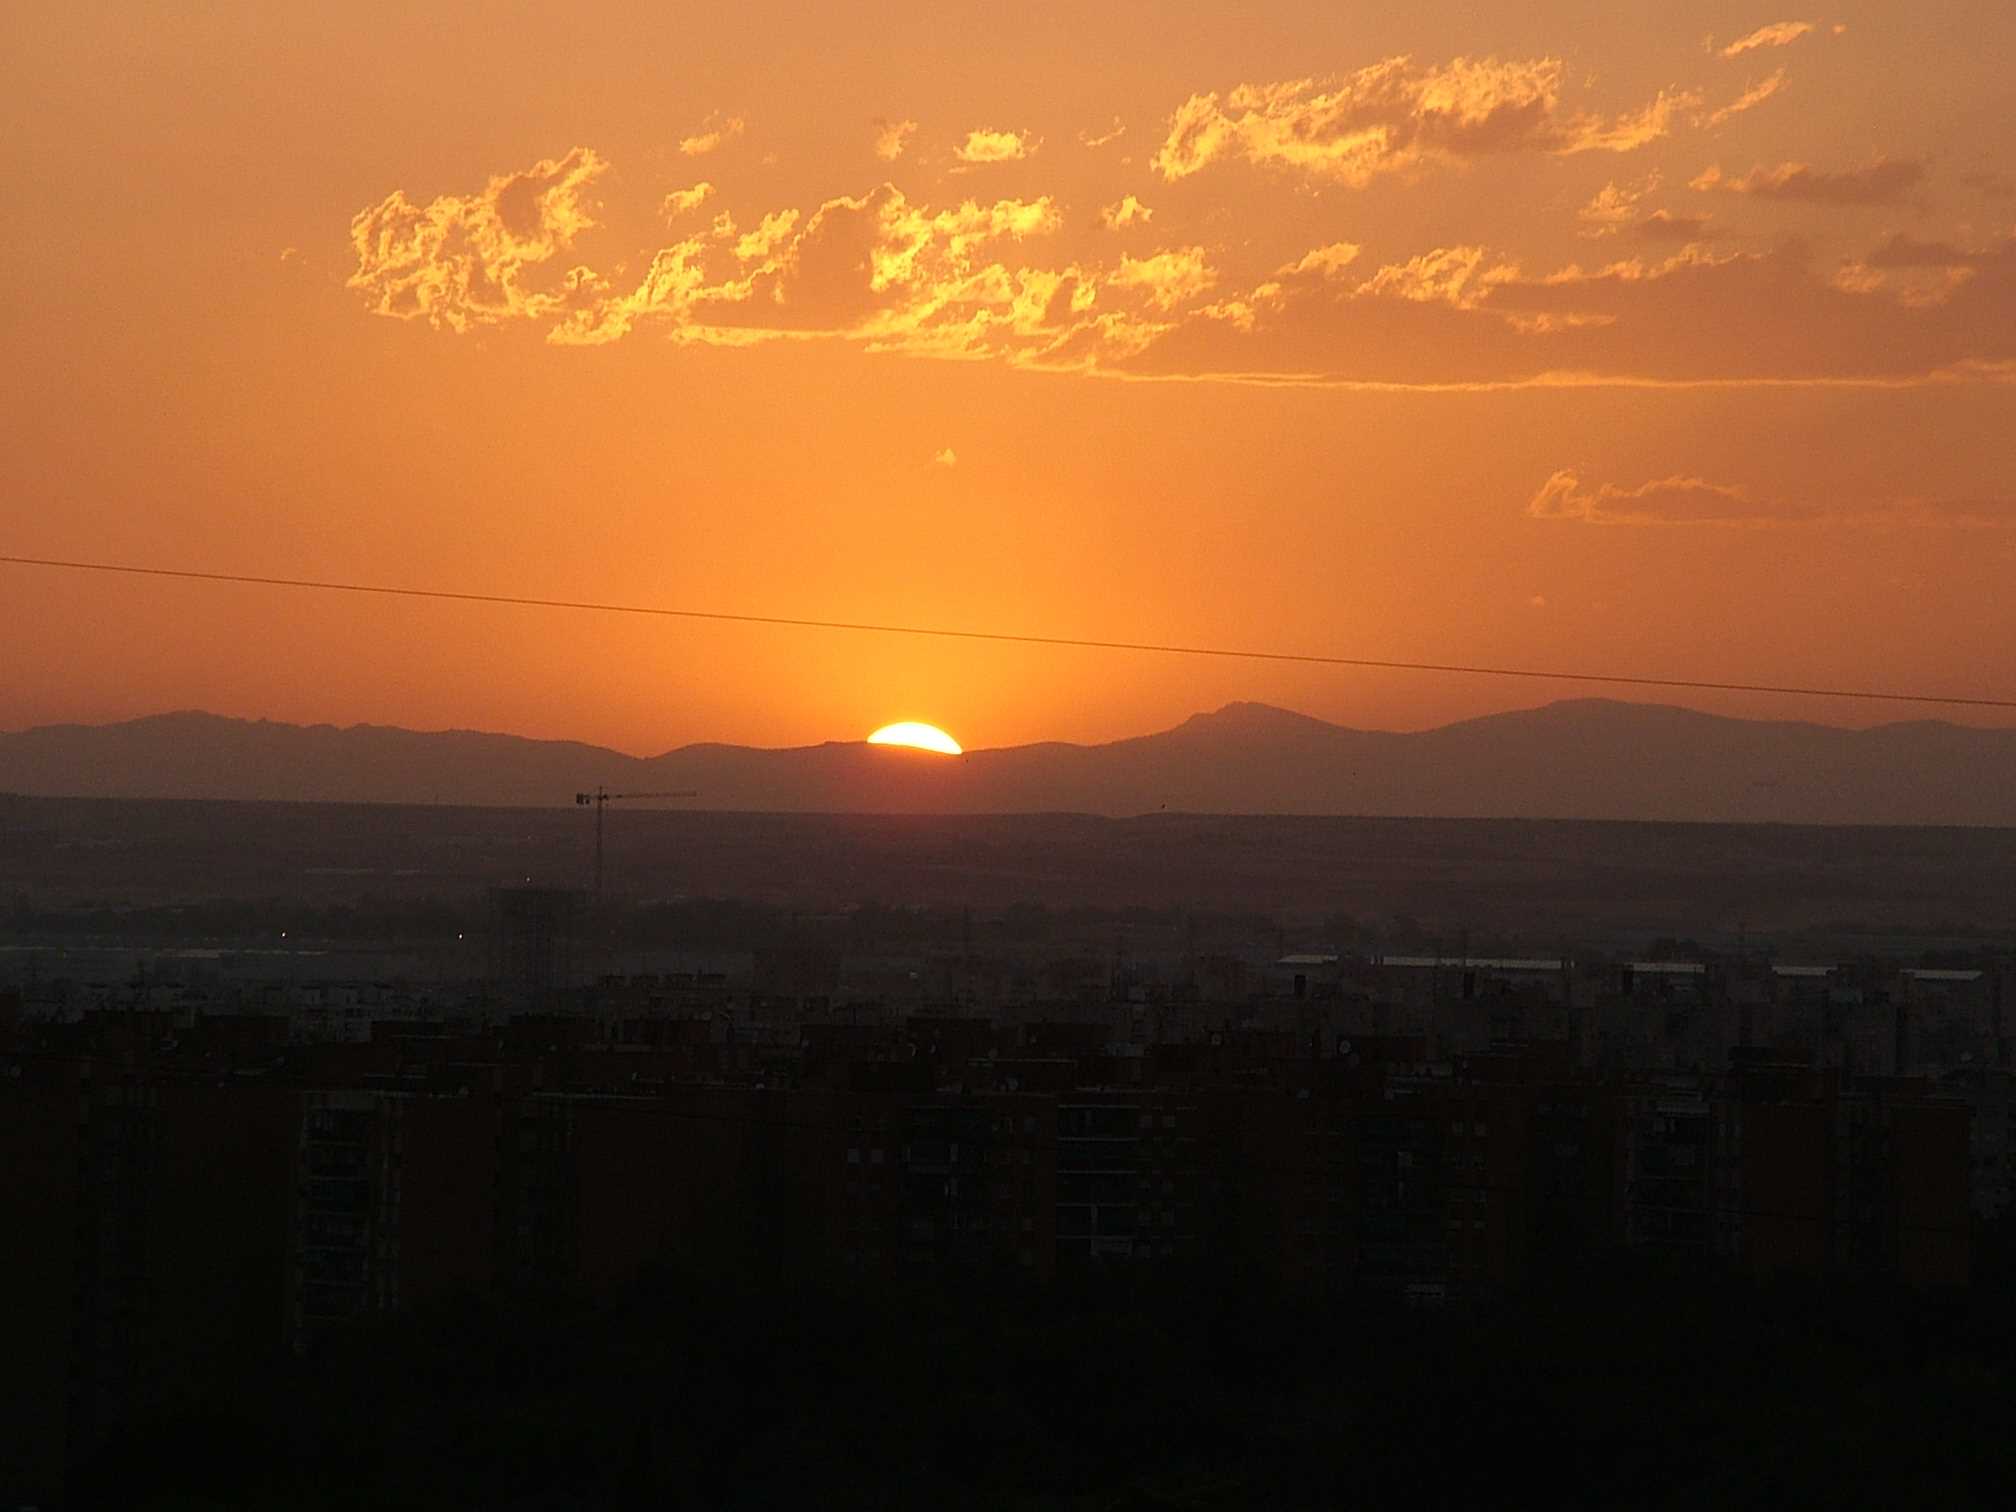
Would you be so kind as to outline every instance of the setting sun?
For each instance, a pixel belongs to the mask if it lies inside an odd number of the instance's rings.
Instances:
[[[963,754],[961,745],[949,735],[931,724],[913,721],[904,721],[882,727],[867,737],[869,744],[906,746],[951,755]]]

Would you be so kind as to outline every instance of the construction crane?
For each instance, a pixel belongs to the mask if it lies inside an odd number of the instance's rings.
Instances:
[[[659,792],[611,793],[599,785],[593,792],[577,792],[575,799],[577,806],[594,806],[596,823],[595,836],[595,878],[594,897],[598,908],[603,899],[604,861],[604,814],[607,804],[612,801],[689,798],[699,796],[695,790],[686,790]]]

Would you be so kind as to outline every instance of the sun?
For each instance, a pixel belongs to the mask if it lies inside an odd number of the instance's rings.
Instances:
[[[911,747],[951,755],[963,754],[962,747],[950,735],[931,724],[913,721],[904,721],[887,725],[875,731],[866,738],[869,744]]]

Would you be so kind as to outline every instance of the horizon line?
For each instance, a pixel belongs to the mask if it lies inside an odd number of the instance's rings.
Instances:
[[[1601,705],[1632,710],[1674,712],[1727,723],[1805,727],[1853,735],[1917,725],[1991,733],[2016,731],[2016,724],[1973,724],[1938,718],[1893,720],[1871,725],[1839,725],[1808,719],[1725,714],[1678,703],[1587,695],[1464,716],[1410,729],[1345,724],[1283,705],[1252,699],[1237,699],[1181,717],[1171,724],[1096,740],[1041,738],[1001,745],[967,746],[956,756],[898,746],[877,746],[873,748],[953,761],[1055,745],[1085,751],[1174,733],[1191,724],[1242,709],[1266,711],[1342,733],[1410,738],[1495,719],[1509,719],[1576,705]],[[530,735],[511,730],[458,725],[426,727],[362,719],[345,724],[334,720],[299,721],[263,715],[241,715],[188,706],[98,721],[59,720],[0,730],[0,740],[59,730],[106,730],[164,720],[200,719],[245,726],[268,725],[295,731],[329,730],[339,734],[376,731],[424,737],[471,736],[534,744],[578,746],[637,762],[652,762],[706,747],[761,753],[812,751],[835,746],[872,746],[866,736],[836,737],[776,745],[757,745],[724,738],[701,738],[642,753],[577,737]]]

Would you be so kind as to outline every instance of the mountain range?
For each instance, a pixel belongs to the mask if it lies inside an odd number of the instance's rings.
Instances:
[[[971,751],[959,758],[850,741],[781,749],[698,743],[643,759],[587,744],[462,731],[420,732],[379,726],[303,726],[184,712],[104,725],[53,725],[0,735],[0,791],[51,796],[553,806],[601,783],[615,793],[697,789],[694,808],[766,812],[1138,814],[1160,812],[2016,826],[2016,731],[1925,721],[1854,730],[1809,723],[1740,720],[1662,705],[1574,699],[1410,733],[1357,730],[1266,705],[1239,702],[1152,734],[1095,745],[1045,743]]]

